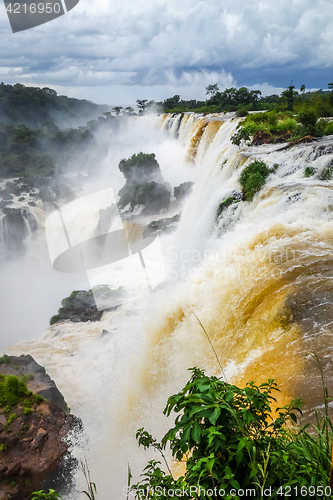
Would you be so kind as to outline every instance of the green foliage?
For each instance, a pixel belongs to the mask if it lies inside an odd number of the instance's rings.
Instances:
[[[130,158],[126,159],[122,159],[119,164],[119,169],[123,174],[126,180],[127,181],[138,184],[143,182],[147,182],[153,176],[160,173],[160,168],[154,153],[150,154],[146,154],[141,152],[137,154],[133,154]]]
[[[325,130],[328,124],[328,122],[326,119],[322,118],[317,121],[315,126],[314,135],[317,137],[322,137],[324,134],[325,136]]]
[[[259,192],[264,185],[268,176],[273,170],[268,169],[265,163],[259,160],[255,160],[243,170],[239,180],[242,187],[243,192],[243,196],[246,201],[251,201],[256,193]]]
[[[11,357],[5,354],[1,357],[0,358],[0,365],[5,364],[10,364],[11,362]]]
[[[325,128],[324,133],[324,135],[333,135],[333,121],[330,121]]]
[[[313,167],[306,167],[304,173],[304,178],[305,176],[307,178],[312,176],[316,173],[316,169]]]
[[[50,324],[51,326],[57,322],[59,321],[60,317],[60,315],[58,314],[54,315],[53,315],[50,320]]]
[[[38,394],[33,394],[32,396],[36,403],[37,404],[39,404],[45,401],[47,401],[46,399]]]
[[[34,126],[39,126],[44,122],[49,122],[55,117],[68,123],[68,126],[76,126],[81,122],[85,123],[90,119],[99,116],[110,107],[106,106],[100,106],[90,101],[71,98],[64,96],[59,96],[55,90],[49,88],[27,87],[21,84],[10,85],[0,84],[0,111],[3,121],[15,124],[28,123]]]
[[[232,205],[238,203],[239,203],[240,200],[234,196],[232,196],[222,201],[218,206],[216,214],[216,220],[221,216],[224,211]]]
[[[297,122],[294,118],[286,117],[288,118],[278,120],[276,123],[275,128],[278,131],[283,133],[290,132],[294,133],[296,129]]]
[[[291,83],[289,87],[284,91],[281,93],[282,98],[286,100],[288,108],[288,110],[292,110],[295,101],[295,97],[299,94],[297,93],[299,92],[295,91],[295,87]]]
[[[308,135],[309,134],[314,135],[315,131],[315,127],[317,122],[317,118],[318,118],[316,111],[312,108],[306,107],[304,106],[299,109],[298,116],[297,115],[298,120],[304,127],[304,135]]]
[[[15,375],[9,375],[5,377],[5,379],[0,381],[0,407],[7,405],[11,407],[19,403],[23,398],[29,394],[26,384]]]
[[[155,213],[163,209],[168,209],[170,202],[170,193],[164,184],[159,165],[154,154],[147,154],[141,153],[132,155],[130,158],[121,160],[118,167],[125,177],[126,181],[125,186],[118,192],[120,199],[118,205],[123,208],[130,204],[131,210],[138,205],[144,205],[144,213]]]
[[[58,494],[53,489],[49,489],[48,493],[46,490],[41,490],[37,492],[33,492],[32,495],[33,495],[31,500],[47,499],[50,500],[62,500],[62,497]]]
[[[320,179],[326,181],[331,180],[333,175],[333,166],[330,165],[324,169],[322,173]]]
[[[231,140],[232,144],[239,146],[240,146],[241,142],[244,141],[249,141],[251,136],[249,128],[245,127],[240,127],[236,133],[232,136],[230,140]]]
[[[0,446],[0,452],[4,452],[9,448],[3,443],[1,443]]]
[[[168,416],[173,412],[177,413],[175,424],[162,439],[161,443],[156,442],[151,435],[142,429],[137,430],[138,443],[146,448],[152,446],[164,456],[163,452],[167,445],[171,447],[172,455],[177,461],[186,460],[186,470],[184,476],[174,479],[168,467],[168,473],[164,472],[157,460],[151,460],[144,469],[141,480],[130,488],[137,498],[168,500],[177,489],[177,497],[182,498],[202,499],[223,497],[228,500],[239,497],[230,495],[230,489],[251,488],[255,493],[256,498],[263,498],[262,488],[271,488],[271,499],[281,498],[281,487],[298,485],[298,493],[301,487],[327,486],[330,468],[330,451],[332,432],[332,426],[327,415],[318,420],[318,426],[311,429],[312,434],[308,432],[309,424],[298,430],[287,426],[288,422],[295,426],[297,421],[295,412],[299,411],[300,400],[293,401],[273,414],[272,405],[275,401],[273,394],[278,388],[272,379],[258,387],[251,381],[243,389],[227,383],[215,377],[207,377],[202,370],[194,368],[190,379],[181,392],[169,398],[164,413]],[[290,498],[300,498],[290,487]],[[312,492],[305,492],[304,498],[309,499],[313,496]],[[225,491],[218,496],[216,491]]]
[[[68,160],[69,155],[73,154],[77,154],[78,151],[83,152],[89,147],[93,139],[91,132],[87,129],[74,129],[60,130],[51,122],[53,126],[42,126],[36,129],[30,129],[25,125],[21,124],[16,126],[6,123],[0,123],[0,177],[28,176],[50,176],[54,175],[56,167]],[[41,195],[45,197],[45,201],[50,201],[54,200],[54,196],[45,189],[41,189]]]
[[[86,481],[88,491],[82,491],[81,493],[85,494],[89,499],[90,500],[96,500],[96,498],[97,488],[95,483],[91,481],[89,468],[88,465],[87,461],[83,462],[84,461],[80,461],[80,468],[83,473],[84,476]]]
[[[245,108],[241,108],[236,111],[236,116],[239,117],[244,117],[248,116],[248,112]]]
[[[10,414],[6,424],[5,427],[5,429],[8,433],[11,423],[12,425],[12,423],[17,417],[18,416],[14,413],[12,414]]]
[[[24,415],[30,415],[32,413],[32,409],[30,407],[26,407],[25,409],[24,407]]]

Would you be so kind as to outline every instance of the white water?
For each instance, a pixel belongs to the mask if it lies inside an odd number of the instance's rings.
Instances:
[[[149,458],[157,457],[137,448],[134,431],[143,426],[159,439],[172,424],[161,414],[168,396],[181,389],[188,378],[188,367],[197,366],[211,373],[219,373],[216,360],[192,313],[198,316],[209,333],[230,381],[242,383],[251,378],[259,382],[276,376],[286,399],[297,391],[315,393],[315,378],[309,382],[304,355],[314,349],[321,354],[328,356],[332,347],[330,327],[333,320],[328,292],[332,277],[331,268],[333,216],[333,182],[304,177],[304,166],[313,165],[320,173],[333,158],[331,152],[313,160],[316,145],[304,145],[274,153],[278,146],[266,146],[239,151],[229,140],[239,122],[230,118],[221,124],[221,117],[214,118],[205,128],[208,118],[184,115],[176,138],[181,117],[143,117],[135,120],[121,142],[113,145],[105,166],[103,179],[110,178],[110,171],[115,172],[119,160],[135,152],[155,152],[165,179],[173,186],[188,180],[197,181],[193,193],[185,203],[180,224],[175,234],[162,238],[169,281],[162,287],[142,299],[127,304],[116,311],[105,313],[101,322],[80,324],[66,322],[54,325],[38,340],[23,342],[6,350],[11,354],[29,353],[44,366],[56,382],[73,412],[82,418],[89,441],[83,453],[87,457],[93,481],[97,484],[99,500],[119,499],[123,497],[122,489],[127,483],[127,462],[136,478]],[[265,186],[251,203],[243,202],[227,209],[219,224],[215,224],[216,207],[235,190],[240,190],[239,177],[242,170],[254,157],[265,161],[269,167],[278,164],[276,172],[270,175]],[[312,309],[317,322],[311,323],[306,311]],[[309,406],[316,401],[311,395]],[[110,332],[102,337],[102,329]]]

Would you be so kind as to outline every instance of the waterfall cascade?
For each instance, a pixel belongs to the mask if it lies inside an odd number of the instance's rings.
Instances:
[[[51,326],[39,340],[22,342],[6,351],[11,354],[30,354],[48,369],[72,410],[82,418],[89,440],[85,453],[90,465],[91,475],[98,488],[98,499],[123,498],[122,488],[127,485],[127,462],[137,478],[148,458],[148,453],[138,449],[135,440],[135,430],[142,426],[159,438],[172,424],[161,414],[168,396],[181,388],[188,378],[187,368],[197,366],[211,374],[220,372],[215,357],[193,314],[197,315],[208,333],[229,381],[241,384],[253,379],[258,383],[274,377],[282,390],[280,403],[296,396],[302,397],[309,414],[314,406],[321,404],[319,376],[307,356],[314,351],[323,360],[325,373],[330,374],[332,354],[333,288],[332,256],[333,252],[333,183],[322,174],[333,167],[332,137],[282,150],[279,144],[240,149],[229,142],[240,120],[230,116],[185,114],[135,118],[149,135],[156,126],[164,132],[168,147],[162,148],[166,170],[177,140],[181,144],[183,168],[191,168],[196,184],[185,204],[177,231],[162,238],[168,280],[159,289],[135,302],[128,303],[116,311],[106,312],[99,323],[74,324],[68,321]],[[264,186],[251,202],[241,201],[226,208],[216,222],[218,204],[240,190],[240,172],[255,159],[263,160],[272,171]],[[315,168],[315,174],[307,179],[303,174],[307,165]],[[328,390],[333,394],[332,377]]]

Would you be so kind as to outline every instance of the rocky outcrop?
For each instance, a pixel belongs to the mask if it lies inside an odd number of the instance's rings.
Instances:
[[[50,402],[57,405],[67,414],[68,414],[70,410],[67,405],[63,396],[52,379],[46,372],[45,368],[37,363],[31,355],[23,355],[19,357],[3,355],[0,359],[0,374],[7,375],[15,375],[23,378],[27,386],[28,390],[41,396]]]
[[[291,136],[291,132],[282,132],[275,130],[273,130],[269,133],[262,130],[259,130],[254,136],[252,140],[251,146],[256,146],[266,144],[271,144],[287,142],[290,138]]]
[[[145,229],[143,233],[143,237],[147,237],[152,234],[156,232],[162,232],[169,233],[175,230],[177,227],[180,220],[180,214],[178,214],[172,217],[160,219],[155,221],[155,220],[148,224]]]
[[[68,320],[76,322],[99,321],[102,317],[104,310],[117,308],[117,305],[112,307],[108,307],[102,310],[98,310],[95,301],[94,294],[98,298],[98,302],[114,303],[119,300],[121,302],[127,295],[126,291],[120,287],[117,289],[112,289],[106,285],[99,285],[90,290],[86,291],[85,290],[73,291],[70,296],[62,300],[61,307],[56,315],[51,318],[50,323],[51,325],[59,321]]]
[[[92,290],[87,291],[83,290],[78,291],[73,291],[69,297],[63,299],[61,303],[62,307],[58,310],[58,314],[52,317],[50,323],[51,325],[59,321],[68,319],[73,322],[99,321],[103,315],[103,311],[98,311]]]
[[[192,190],[193,190],[194,182],[184,182],[174,188],[174,195],[177,201],[183,201],[187,196],[191,194]]]
[[[142,206],[142,214],[151,214],[160,212],[168,209],[170,202],[171,195],[169,187],[163,180],[159,165],[154,154],[149,154],[139,153],[131,156],[130,158],[121,160],[119,167],[126,180],[125,186],[118,192],[120,199],[118,204],[120,208],[124,208],[129,205],[132,212],[137,206]]]
[[[3,356],[0,361],[0,499],[7,500],[29,500],[33,491],[52,488],[64,491],[70,487],[73,469],[77,466],[69,451],[69,431],[73,436],[82,432],[81,423],[75,416],[65,413],[61,407],[68,411],[67,406],[62,396],[49,376],[45,373],[45,369],[36,363],[31,356]],[[31,392],[31,388],[38,388],[38,394]],[[42,398],[42,394],[50,400]]]

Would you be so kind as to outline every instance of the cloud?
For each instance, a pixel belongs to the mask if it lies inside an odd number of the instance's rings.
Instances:
[[[333,64],[333,12],[331,0],[282,0],[278,3],[267,0],[184,0],[180,3],[173,0],[124,0],[120,3],[115,1],[97,0],[92,3],[85,0],[80,0],[79,4],[69,13],[45,25],[20,33],[12,34],[3,8],[0,24],[2,47],[0,54],[0,80],[10,83],[21,81],[61,87],[65,93],[69,92],[101,102],[101,98],[112,104],[131,102],[134,90],[147,88],[158,100],[183,91],[191,98],[203,98],[207,84],[218,82],[222,88],[237,84],[250,86],[256,83],[279,87],[288,85],[291,79],[298,79],[309,87],[323,87]]]

